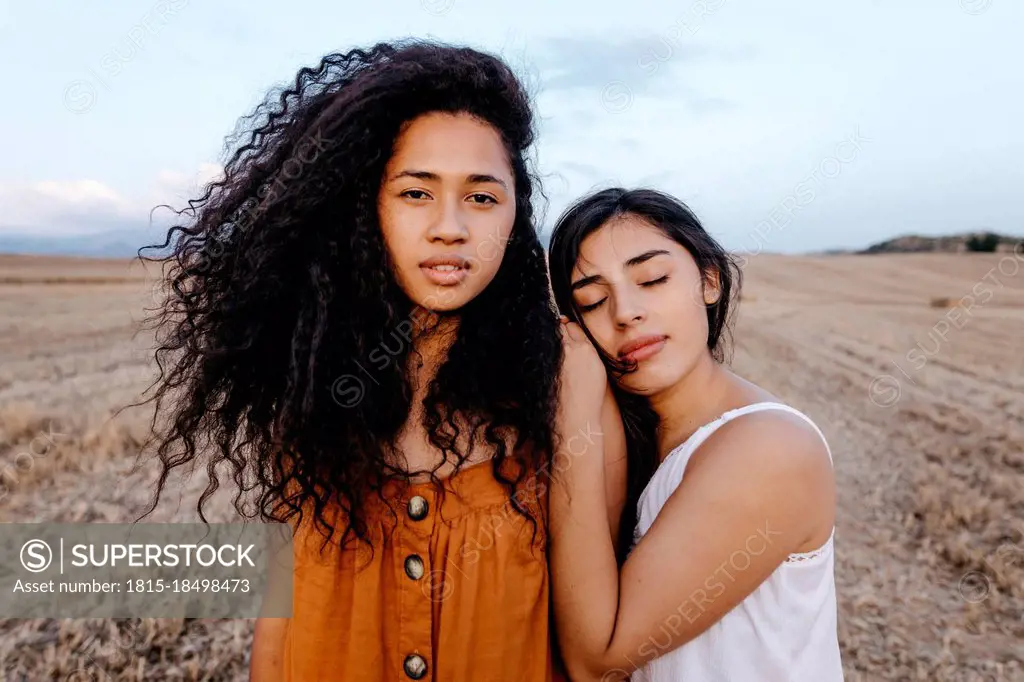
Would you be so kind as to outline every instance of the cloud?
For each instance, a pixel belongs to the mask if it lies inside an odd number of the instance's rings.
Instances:
[[[583,163],[572,161],[564,161],[559,164],[559,169],[562,174],[568,173],[586,181],[600,181],[607,173],[593,164]]]
[[[51,181],[41,181],[30,187],[30,191],[44,198],[54,201],[82,205],[99,203],[104,204],[121,204],[124,200],[112,189],[95,180],[82,180],[69,182]]]
[[[630,98],[634,96],[656,95],[660,98],[668,97],[699,113],[718,111],[735,106],[733,102],[723,97],[703,93],[688,82],[680,67],[715,58],[746,58],[746,53],[732,53],[691,42],[684,42],[667,31],[662,35],[621,39],[614,41],[598,38],[562,38],[537,41],[528,47],[528,59],[534,72],[540,74],[542,94],[556,95],[582,90],[600,94],[612,87],[628,90]]]
[[[28,234],[38,237],[58,237],[97,234],[113,231],[139,231],[141,235],[150,233],[150,215],[155,206],[167,204],[180,209],[191,198],[198,196],[202,186],[221,175],[224,170],[217,164],[205,163],[191,173],[166,168],[158,172],[150,187],[137,197],[129,198],[108,185],[96,179],[48,180],[22,185],[0,185],[0,203],[5,209],[0,228],[0,234]]]
[[[156,191],[162,196],[175,197],[182,201],[198,196],[206,184],[223,176],[223,166],[213,163],[202,163],[197,170],[191,173],[185,173],[177,170],[165,169],[159,171],[156,180]],[[164,199],[161,201],[170,201],[170,199]]]
[[[656,58],[654,51],[660,41],[652,38],[634,38],[612,42],[598,39],[563,38],[545,41],[540,47],[539,61],[551,74],[545,78],[545,86],[552,89],[582,88],[600,90],[613,80],[631,83],[635,92],[643,92],[665,83],[668,70],[648,67],[649,60]],[[674,57],[681,61],[689,61],[708,55],[708,49],[690,45],[677,47]]]
[[[110,187],[96,180],[85,179],[69,181],[48,180],[28,185],[0,186],[0,201],[5,209],[0,231],[22,231],[27,227],[35,234],[65,234],[89,232],[89,224],[103,218],[122,220],[132,213],[131,202]]]

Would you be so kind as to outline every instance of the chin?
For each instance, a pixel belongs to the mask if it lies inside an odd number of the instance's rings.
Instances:
[[[472,292],[462,286],[458,287],[436,289],[426,288],[410,298],[419,306],[427,310],[441,313],[456,311],[468,303],[473,297]]]
[[[660,368],[653,362],[645,362],[640,364],[637,370],[628,374],[619,381],[619,385],[628,392],[640,395],[649,396],[660,392],[671,386],[674,382],[668,379],[669,373]]]
[[[466,302],[460,300],[449,303],[441,304],[437,304],[427,308],[433,312],[441,314],[456,312],[464,306]]]

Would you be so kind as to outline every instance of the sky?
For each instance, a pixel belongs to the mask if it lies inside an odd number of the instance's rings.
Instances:
[[[225,138],[265,94],[326,54],[395,38],[426,37],[485,49],[504,56],[534,91],[539,124],[536,160],[547,201],[539,206],[542,230],[548,230],[564,207],[579,195],[613,185],[658,187],[686,201],[710,232],[731,250],[793,253],[863,246],[905,233],[936,235],[981,230],[1024,235],[1024,4],[1013,0],[863,0],[859,3],[755,2],[751,0],[597,1],[376,0],[359,4],[320,0],[106,0],[96,3],[0,0],[0,76],[8,102],[0,114],[0,236],[17,232],[58,239],[110,230],[146,230],[153,207],[168,203],[178,208],[220,169]]]

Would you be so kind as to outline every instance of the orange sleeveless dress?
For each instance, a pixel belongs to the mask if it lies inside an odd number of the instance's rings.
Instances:
[[[552,682],[566,679],[555,653],[551,619],[544,508],[532,507],[537,527],[512,508],[507,490],[494,479],[491,461],[469,466],[443,481],[444,498],[430,482],[385,487],[394,517],[379,497],[367,502],[367,518],[376,537],[372,553],[364,543],[339,551],[337,539],[319,555],[323,536],[305,521],[295,532],[293,615],[289,622],[284,653],[285,679],[291,682],[325,681],[364,682],[419,680],[434,682]]]

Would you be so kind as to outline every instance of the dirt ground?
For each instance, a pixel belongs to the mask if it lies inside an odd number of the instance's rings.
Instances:
[[[1024,680],[1024,254],[929,254],[819,257],[759,256],[749,263],[735,336],[734,369],[814,417],[831,441],[840,493],[836,536],[840,634],[848,680]],[[131,409],[112,419],[113,410],[136,400],[152,378],[151,335],[137,330],[146,305],[153,305],[152,275],[135,262],[0,256],[0,522],[127,522],[135,519],[149,500],[153,469],[132,470],[150,422],[145,409]],[[245,680],[253,622],[247,620],[149,619],[145,620],[0,620],[0,668],[3,680]],[[207,480],[180,481],[180,498],[165,499],[150,520],[196,521],[194,502]],[[227,495],[218,495],[209,508],[215,521],[233,520]]]

